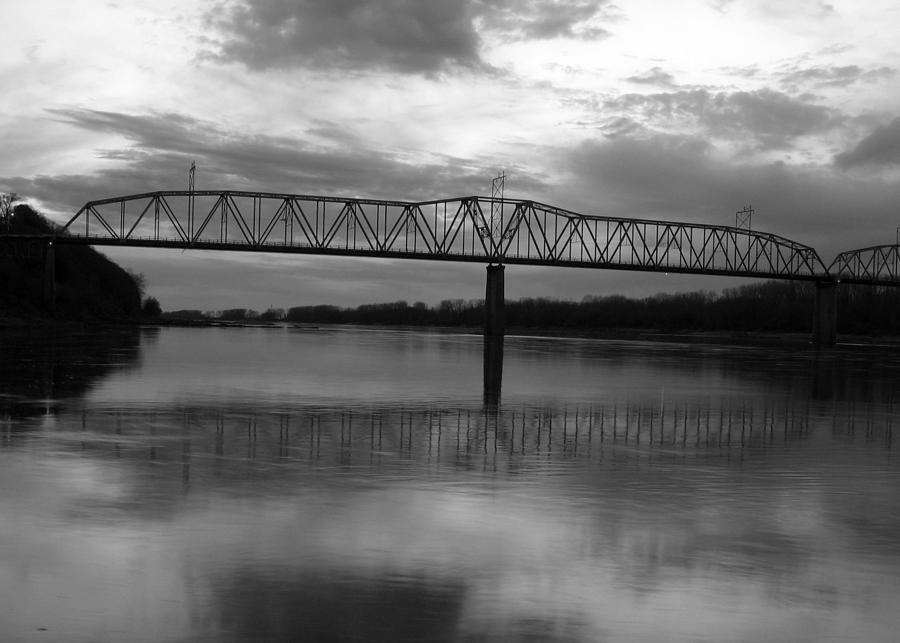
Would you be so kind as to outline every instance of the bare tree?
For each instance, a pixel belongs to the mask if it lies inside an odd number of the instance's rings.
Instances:
[[[140,298],[143,300],[146,290],[146,278],[143,273],[139,273],[130,269],[126,269],[126,271],[133,281],[138,290]]]
[[[12,206],[18,199],[18,194],[11,192],[9,193],[0,193],[0,224],[3,224],[8,233],[12,212]]]

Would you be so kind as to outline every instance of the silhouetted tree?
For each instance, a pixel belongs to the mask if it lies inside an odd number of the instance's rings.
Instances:
[[[245,308],[236,308],[230,309],[222,310],[217,317],[223,321],[244,321],[248,316],[248,310]]]
[[[3,231],[9,232],[12,212],[12,206],[18,199],[18,195],[13,192],[8,193],[0,193],[0,226],[2,226]]]
[[[278,308],[273,308],[271,307],[263,313],[259,315],[259,320],[268,322],[275,321],[279,321],[285,319],[285,313],[284,309]]]
[[[146,277],[142,274],[126,268],[126,271],[131,278],[132,278],[138,289],[140,297],[143,299],[144,295],[146,291]]]
[[[152,296],[145,299],[142,308],[142,316],[146,318],[153,319],[159,318],[162,313],[161,307],[158,300]]]

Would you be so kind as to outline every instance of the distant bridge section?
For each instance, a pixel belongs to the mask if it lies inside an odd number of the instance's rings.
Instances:
[[[532,201],[471,196],[461,198],[416,202],[252,192],[199,191],[161,191],[92,201],[84,205],[64,226],[68,235],[59,241],[100,245],[159,247],[462,261],[487,263],[577,267],[810,280],[827,279],[828,272],[815,249],[780,236],[734,227],[586,215]]]
[[[843,283],[857,283],[875,285],[900,286],[900,245],[883,245],[847,251],[838,254],[828,270],[832,278]]]

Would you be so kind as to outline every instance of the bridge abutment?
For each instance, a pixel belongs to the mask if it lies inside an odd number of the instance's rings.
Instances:
[[[484,333],[485,337],[503,337],[505,330],[505,311],[504,274],[505,266],[501,264],[489,264],[486,268],[486,283],[485,306]]]
[[[814,309],[812,340],[814,346],[833,346],[836,342],[837,309],[836,300],[837,283],[833,281],[818,281],[816,285],[816,291]]]

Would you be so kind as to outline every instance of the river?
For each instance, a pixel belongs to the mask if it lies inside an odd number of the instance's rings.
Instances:
[[[821,352],[802,346],[748,346],[507,336],[502,348],[484,346],[481,336],[430,331],[275,326],[271,328],[153,328],[1,332],[0,348],[0,640],[13,641],[895,641],[900,627],[900,472],[892,436],[900,417],[900,348],[845,345]]]

